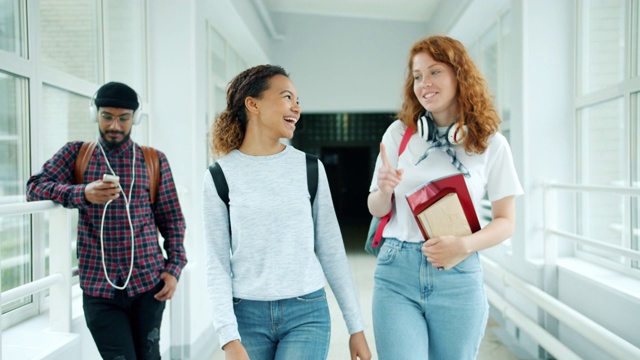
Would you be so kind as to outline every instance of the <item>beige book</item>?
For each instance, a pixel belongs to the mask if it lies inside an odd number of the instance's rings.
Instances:
[[[458,197],[457,193],[449,193],[418,214],[418,218],[429,238],[445,235],[450,235],[459,236],[468,235],[472,233],[461,204]]]

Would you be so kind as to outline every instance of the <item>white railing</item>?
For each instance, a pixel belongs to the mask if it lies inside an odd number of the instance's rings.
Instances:
[[[559,237],[608,252],[617,255],[631,259],[640,260],[640,251],[632,250],[622,247],[605,243],[597,240],[566,232],[557,229],[557,190],[563,190],[577,192],[590,192],[603,193],[633,197],[640,197],[640,188],[605,186],[574,185],[550,183],[543,184],[544,196],[543,204],[544,212],[544,248],[545,264],[555,266],[557,262],[557,237]]]
[[[536,287],[520,279],[485,257],[482,257],[483,268],[489,273],[499,278],[505,286],[510,287],[564,324],[568,327],[580,334],[605,351],[618,359],[640,359],[640,349],[555,298]],[[530,335],[548,352],[558,359],[581,359],[577,355],[542,327],[523,314],[514,306],[510,304],[492,289],[487,288],[488,299],[496,309],[500,310],[505,318],[509,318]]]
[[[71,256],[71,231],[72,227],[70,211],[50,201],[32,202],[0,205],[0,217],[49,212],[49,245],[50,249],[49,276],[38,279],[4,292],[0,293],[0,314],[4,305],[12,301],[35,294],[46,289],[50,289],[49,299],[50,303],[49,322],[51,331],[69,332],[71,328],[71,283],[72,279]],[[0,315],[0,349],[2,344],[2,321]],[[3,358],[0,351],[0,360]]]
[[[546,183],[543,186],[544,196],[543,204],[544,212],[544,261],[545,279],[547,292],[520,279],[485,257],[481,257],[484,270],[500,279],[505,286],[509,287],[537,305],[541,309],[615,358],[624,359],[640,359],[640,349],[594,321],[571,308],[556,298],[553,290],[557,283],[558,237],[583,244],[617,255],[631,259],[640,260],[640,252],[563,231],[557,230],[557,190],[565,190],[577,192],[600,192],[619,195],[640,197],[640,189],[604,186],[589,186]],[[487,295],[491,304],[536,340],[538,344],[557,359],[581,359],[573,351],[563,344],[546,329],[522,313],[491,288],[487,288]]]

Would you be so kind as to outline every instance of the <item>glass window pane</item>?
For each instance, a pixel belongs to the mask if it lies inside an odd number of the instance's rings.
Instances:
[[[146,99],[146,75],[145,60],[146,56],[145,37],[145,25],[144,2],[125,0],[110,0],[104,2],[106,23],[105,36],[105,42],[107,63],[106,73],[109,81],[119,81],[127,84],[137,91],[141,98]]]
[[[611,194],[589,193],[583,193],[579,195],[579,202],[582,210],[581,221],[581,229],[577,234],[600,242],[621,247],[627,247],[625,224],[626,208],[628,203],[624,196]],[[626,258],[586,245],[579,245],[578,249],[623,265]]]
[[[25,51],[24,28],[21,3],[20,0],[0,0],[0,49],[9,52],[14,53],[21,56],[25,56]]]
[[[99,29],[98,2],[83,0],[40,0],[40,18],[42,63],[65,73],[93,82],[98,83],[100,71],[98,57],[100,45],[99,36]]]
[[[623,106],[624,102],[621,98],[615,100],[592,106],[581,111],[580,115],[581,125],[581,152],[580,175],[581,183],[592,185],[628,186],[628,156]],[[617,195],[585,192],[579,196],[580,226],[579,234],[603,242],[619,246],[626,246],[624,226],[627,213],[628,202],[623,196]],[[620,257],[585,246],[578,247],[588,252],[620,263],[625,261]]]
[[[27,94],[26,89],[27,84],[26,80],[0,72],[0,114],[0,198],[7,196],[23,195],[24,193],[26,159],[26,151],[24,127],[25,128]]]
[[[1,291],[5,291],[27,283],[31,281],[31,263],[30,246],[29,217],[24,215],[18,215],[14,216],[6,216],[0,217],[0,251]],[[2,306],[2,312],[3,314],[16,308],[30,301],[30,296],[12,302]]]
[[[86,97],[78,95],[50,86],[45,85],[43,88],[43,120],[39,127],[39,148],[41,152],[38,157],[38,163],[43,163],[59,150],[66,142],[74,140],[92,141],[98,138],[98,123],[89,118],[89,109],[90,99]]]
[[[623,80],[624,75],[625,31],[626,22],[625,7],[626,0],[586,0],[582,3],[582,33],[580,57],[581,61],[581,93],[585,94],[605,88]]]
[[[26,148],[24,128],[26,113],[27,94],[26,89],[27,84],[26,80],[0,72],[0,137],[0,204],[14,203],[22,201],[26,182],[26,174],[24,170],[26,166],[25,155]],[[2,292],[31,281],[31,267],[29,221],[29,216],[19,215],[0,217],[0,265]],[[14,309],[27,301],[30,297],[3,306],[3,313]]]
[[[627,186],[628,166],[628,155],[625,124],[624,118],[623,99],[619,98],[583,109],[580,114],[582,131],[581,144],[582,149],[580,153],[582,157],[581,164],[581,183],[592,185],[608,185]]]

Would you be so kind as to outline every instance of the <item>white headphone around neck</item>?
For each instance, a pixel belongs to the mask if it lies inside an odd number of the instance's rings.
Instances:
[[[428,116],[426,110],[420,113],[417,122],[417,132],[420,137],[427,141],[432,141],[436,140],[436,135],[438,131],[434,121]],[[445,133],[447,141],[452,145],[456,145],[461,144],[464,140],[468,131],[467,125],[462,125],[462,132],[460,126],[456,123],[450,124]]]
[[[95,103],[95,99],[98,91],[96,91],[92,97],[90,103],[89,114],[91,122],[98,122],[98,109]],[[139,103],[138,109],[135,110],[133,114],[133,125],[137,125],[141,122],[142,118],[142,109],[143,105],[142,100],[138,94],[136,93],[138,100],[138,105]]]

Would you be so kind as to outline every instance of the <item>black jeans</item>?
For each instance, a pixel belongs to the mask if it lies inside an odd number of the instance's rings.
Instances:
[[[157,301],[153,296],[165,285],[161,280],[157,286],[149,291],[132,297],[128,297],[125,290],[116,290],[115,299],[95,297],[83,294],[83,305],[86,322],[94,340],[103,359],[108,360],[134,360],[138,359],[153,360],[160,359],[159,343],[160,337],[160,328],[163,312],[166,302]]]

